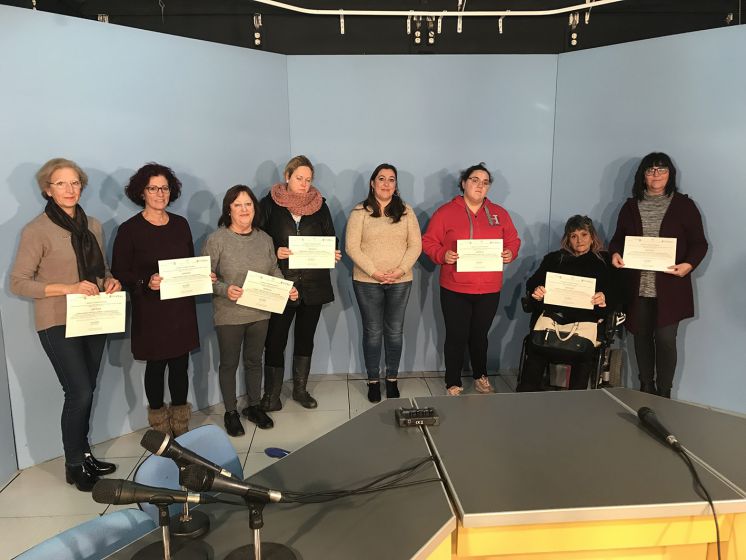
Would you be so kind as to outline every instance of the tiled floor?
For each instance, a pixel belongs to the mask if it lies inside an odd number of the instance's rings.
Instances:
[[[64,482],[64,459],[58,458],[22,471],[0,491],[0,558],[11,558],[37,543],[60,532],[105,512],[108,507],[93,502],[90,494],[79,492]],[[244,419],[245,437],[230,439],[244,464],[244,473],[247,477],[276,461],[264,453],[265,448],[272,447],[295,450],[375,405],[367,402],[367,385],[360,375],[313,375],[308,385],[309,392],[318,400],[319,408],[314,410],[305,410],[290,398],[291,385],[286,383],[282,392],[283,410],[271,414],[276,426],[270,430],[260,430]],[[118,463],[117,476],[131,478],[137,465],[143,460],[146,454],[139,443],[145,429],[95,445],[93,449],[95,456]],[[442,374],[435,372],[414,372],[401,375],[399,384],[402,397],[445,395]],[[191,427],[212,423],[222,427],[224,408],[221,403],[194,413]],[[490,377],[498,392],[512,392],[516,378],[508,376]],[[472,378],[464,378],[464,393],[474,393]],[[239,410],[246,404],[239,398]]]

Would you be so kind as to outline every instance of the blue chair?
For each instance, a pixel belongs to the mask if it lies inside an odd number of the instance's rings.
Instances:
[[[16,560],[100,560],[143,536],[156,528],[156,524],[148,514],[136,509],[124,509],[100,516],[65,531],[37,545],[16,557]]]
[[[226,433],[216,425],[203,425],[175,438],[176,442],[227,470],[240,479],[243,479],[243,469],[237,454]],[[151,455],[137,469],[134,476],[134,481],[138,483],[161,488],[179,489],[179,469],[173,460],[155,455]],[[142,503],[138,506],[156,522],[158,521],[158,507],[146,503]],[[182,505],[174,504],[169,507],[169,515],[174,515],[181,511]]]

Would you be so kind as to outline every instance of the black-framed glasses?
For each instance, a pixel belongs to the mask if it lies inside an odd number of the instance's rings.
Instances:
[[[170,187],[168,186],[150,186],[150,185],[146,187],[147,192],[151,194],[156,194],[157,192],[161,192],[166,194],[170,193]]]
[[[645,170],[645,175],[648,176],[655,176],[664,175],[668,173],[670,168],[666,167],[650,167]]]

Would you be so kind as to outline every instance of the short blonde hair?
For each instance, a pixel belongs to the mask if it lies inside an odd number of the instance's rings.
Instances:
[[[63,158],[53,158],[45,163],[37,172],[35,176],[43,197],[47,199],[46,189],[50,183],[50,179],[53,173],[60,169],[69,168],[75,171],[78,175],[81,185],[81,191],[88,185],[88,175],[74,161]]]
[[[299,155],[292,158],[287,164],[285,168],[285,177],[288,178],[300,167],[304,166],[310,168],[313,178],[314,172],[314,168],[311,162],[305,155]]]

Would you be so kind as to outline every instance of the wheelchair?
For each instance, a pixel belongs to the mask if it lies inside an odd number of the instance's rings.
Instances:
[[[622,326],[626,320],[626,314],[619,308],[609,311],[600,323],[598,331],[598,341],[600,345],[595,348],[594,355],[595,367],[590,375],[589,385],[590,389],[617,387],[622,387],[622,349],[613,346],[617,338],[622,336]],[[559,362],[549,362],[542,381],[541,390],[566,390],[569,384],[571,369],[570,365]],[[530,331],[523,340],[517,380],[519,385],[525,368],[527,356],[527,348],[530,342],[531,332],[541,312],[541,307],[527,294],[521,300],[522,307],[525,312],[531,314]]]

